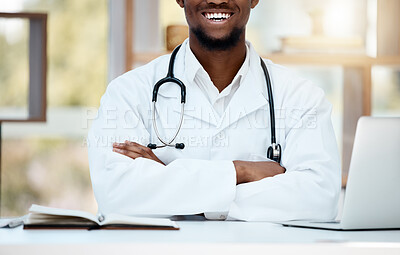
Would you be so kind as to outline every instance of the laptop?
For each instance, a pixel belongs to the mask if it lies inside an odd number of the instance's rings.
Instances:
[[[297,221],[290,221],[282,223],[284,226],[288,226],[336,230],[357,230],[400,229],[400,118],[361,117],[358,121],[350,166],[341,221],[323,222]]]

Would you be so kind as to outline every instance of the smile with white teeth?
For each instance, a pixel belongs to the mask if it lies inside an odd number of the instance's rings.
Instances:
[[[231,16],[231,14],[229,13],[204,13],[204,16],[209,20],[218,22],[226,20],[230,18]]]

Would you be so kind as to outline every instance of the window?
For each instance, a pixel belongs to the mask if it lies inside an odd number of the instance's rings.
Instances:
[[[96,206],[91,186],[87,156],[86,139],[88,128],[86,121],[88,114],[93,114],[93,108],[98,106],[107,84],[107,46],[108,24],[108,0],[63,1],[59,0],[0,0],[0,12],[48,12],[48,55],[47,98],[48,106],[46,123],[2,123],[3,144],[2,157],[1,217],[26,214],[31,203],[80,209],[95,212]],[[20,68],[26,66],[26,57],[27,24],[23,23],[17,28],[9,28],[8,23],[3,30],[0,22],[0,42],[7,41],[7,45],[0,44],[1,64],[7,59],[7,68],[0,68],[0,88],[2,99],[7,98],[12,99],[7,104],[21,105],[26,96],[23,88],[27,86],[27,69]],[[4,30],[13,29],[15,38],[10,42]],[[6,101],[0,100],[0,107],[6,105]],[[14,94],[22,99],[14,100]]]

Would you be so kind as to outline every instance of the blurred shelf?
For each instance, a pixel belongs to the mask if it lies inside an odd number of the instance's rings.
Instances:
[[[12,118],[8,119],[9,118],[5,119],[0,119],[0,125],[3,122],[18,122],[22,123],[23,121],[23,123],[36,122],[34,123],[39,122],[46,122],[46,118],[44,117],[36,118],[28,117],[26,118],[20,118],[10,119]]]
[[[47,13],[42,13],[24,12],[19,12],[15,13],[9,12],[0,12],[0,17],[5,18],[19,18],[36,19],[47,19]]]
[[[170,54],[172,52],[165,51],[161,51],[163,52],[154,52],[138,53],[132,54],[133,62],[143,63],[147,63],[151,61],[156,58],[166,54]]]
[[[290,54],[272,54],[265,57],[277,63],[294,64],[301,64],[324,65],[338,65],[355,67],[359,67],[375,65],[400,65],[400,56],[392,57],[381,57],[375,58],[364,55],[351,55],[329,54],[298,54],[294,55]]]

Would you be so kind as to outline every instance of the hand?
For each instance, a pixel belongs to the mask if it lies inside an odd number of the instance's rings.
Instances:
[[[135,142],[127,141],[126,139],[125,143],[114,143],[113,146],[113,151],[129,157],[133,159],[135,159],[141,157],[153,160],[164,165],[165,165],[153,152],[151,149],[145,146],[139,144]]]
[[[269,161],[252,162],[250,161],[233,161],[236,171],[237,180],[237,184],[245,183],[250,182],[257,181],[263,179],[267,177],[272,177],[276,175],[285,173],[286,169],[281,166],[278,163]]]

